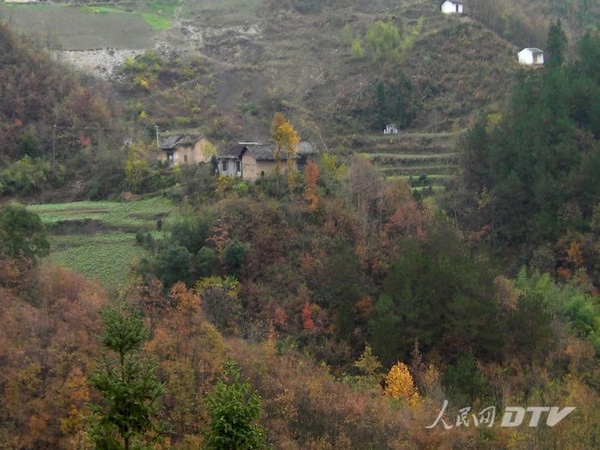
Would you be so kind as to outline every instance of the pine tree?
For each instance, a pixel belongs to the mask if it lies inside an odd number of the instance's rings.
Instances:
[[[103,330],[99,340],[104,348],[111,356],[104,354],[90,378],[90,382],[103,396],[102,404],[93,404],[87,405],[93,414],[89,419],[91,424],[90,435],[99,449],[130,449],[135,443],[145,440],[158,440],[168,432],[168,425],[158,421],[156,400],[165,392],[164,386],[155,375],[156,364],[148,360],[142,361],[137,353],[143,341],[150,335],[138,311],[128,313],[125,302],[119,301],[115,307],[110,307],[101,311]]]
[[[249,382],[241,382],[240,377],[240,371],[233,363],[229,363],[225,369],[226,381],[218,380],[213,393],[206,398],[209,414],[211,418],[207,435],[207,448],[222,450],[247,450],[265,448],[265,429],[253,422],[261,416],[261,398],[252,388]]]
[[[562,66],[564,62],[564,54],[567,47],[567,39],[561,24],[561,20],[559,18],[556,22],[551,24],[546,45],[549,56],[546,65],[550,68],[557,68]]]

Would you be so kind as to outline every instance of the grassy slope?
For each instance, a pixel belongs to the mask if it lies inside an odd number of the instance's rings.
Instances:
[[[87,277],[101,282],[110,291],[115,291],[124,286],[132,277],[131,267],[146,253],[141,247],[136,245],[135,234],[138,230],[151,233],[160,238],[161,233],[156,232],[156,221],[162,217],[166,227],[175,220],[175,209],[169,201],[161,198],[146,199],[126,203],[104,202],[81,202],[62,204],[46,204],[29,206],[30,210],[38,213],[49,230],[52,250],[46,261],[66,267]]]

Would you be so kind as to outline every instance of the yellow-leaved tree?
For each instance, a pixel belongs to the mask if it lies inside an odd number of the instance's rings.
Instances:
[[[280,158],[282,149],[285,153],[287,164],[287,170],[288,186],[292,195],[295,187],[296,177],[296,167],[297,149],[300,139],[295,129],[285,118],[281,113],[275,113],[273,120],[271,130],[272,137],[275,141],[277,147],[275,153],[277,178],[279,177],[280,169]]]
[[[392,367],[386,377],[385,382],[386,380],[385,394],[392,397],[405,400],[410,405],[414,405],[419,401],[420,397],[408,368],[405,364],[399,361],[397,364]]]
[[[150,169],[150,168],[145,156],[145,148],[130,147],[125,163],[125,175],[128,188],[134,193],[140,193],[144,179],[147,175]]]

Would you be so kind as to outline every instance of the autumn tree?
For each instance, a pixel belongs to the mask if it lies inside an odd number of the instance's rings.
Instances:
[[[316,211],[318,207],[320,202],[320,198],[318,194],[318,186],[319,168],[313,161],[309,160],[306,165],[304,172],[306,182],[305,183],[304,198],[308,203],[308,207],[310,211]]]
[[[147,175],[150,169],[149,165],[140,149],[132,147],[129,151],[125,163],[125,177],[128,188],[133,192],[140,193],[144,179]]]
[[[168,425],[158,420],[157,399],[165,393],[164,385],[160,382],[155,374],[156,364],[148,360],[142,362],[137,353],[141,345],[149,336],[149,331],[145,326],[139,311],[127,312],[125,303],[120,301],[116,306],[103,309],[101,313],[103,328],[100,338],[100,344],[113,356],[102,355],[99,365],[90,377],[91,384],[103,395],[103,401],[98,404],[90,404],[89,408],[93,414],[90,418],[91,427],[89,433],[98,448],[122,449],[129,450],[136,441],[159,440],[168,432]]]
[[[280,170],[280,159],[282,155],[286,158],[287,166],[287,170],[288,186],[292,194],[294,190],[296,179],[296,168],[297,148],[300,140],[295,129],[285,118],[281,113],[275,113],[271,129],[271,135],[276,144],[276,151],[275,155],[276,161],[276,171],[278,177]]]
[[[372,353],[371,345],[366,345],[365,349],[360,357],[354,364],[362,373],[368,376],[375,375],[381,368],[381,364],[378,359],[377,356]]]
[[[152,353],[159,365],[157,369],[166,385],[166,392],[160,403],[168,405],[169,421],[173,427],[170,437],[171,444],[186,443],[182,448],[201,448],[202,437],[198,431],[201,425],[207,423],[207,410],[204,400],[204,394],[211,389],[221,371],[221,363],[224,346],[221,336],[214,326],[203,318],[201,297],[194,290],[186,288],[184,283],[179,282],[173,286],[163,300],[163,309],[157,320],[151,339],[144,346],[145,350]]]
[[[386,377],[385,382],[386,380],[385,394],[394,398],[403,400],[412,405],[416,403],[420,398],[411,375],[407,366],[400,361],[391,368]]]
[[[274,154],[276,162],[276,173],[278,177],[281,169],[280,165],[281,157],[282,144],[281,127],[286,121],[285,116],[281,113],[275,113],[273,119],[271,126],[271,137],[275,142],[277,147]]]
[[[380,371],[382,366],[377,356],[372,353],[371,346],[367,344],[359,359],[354,362],[353,366],[357,368],[360,374],[357,378],[357,380],[364,382],[369,386],[379,388],[379,383],[381,379]]]

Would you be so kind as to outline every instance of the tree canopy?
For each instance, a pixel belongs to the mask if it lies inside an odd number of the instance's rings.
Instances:
[[[22,205],[14,204],[4,207],[0,212],[0,255],[13,259],[42,257],[47,255],[50,249],[50,245],[48,241],[45,228],[40,218],[36,213],[30,212]]]

